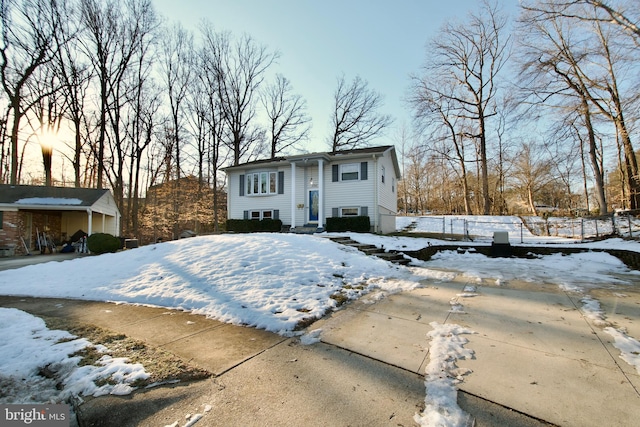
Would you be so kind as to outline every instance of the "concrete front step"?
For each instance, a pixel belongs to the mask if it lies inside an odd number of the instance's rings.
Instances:
[[[408,265],[410,262],[410,260],[405,258],[402,254],[394,252],[385,252],[383,253],[375,254],[375,257],[376,256],[387,261],[389,261],[397,264]]]
[[[319,231],[317,226],[309,227],[301,226],[303,227],[299,227],[291,228],[290,231],[291,232],[295,234],[313,234]]]
[[[330,240],[348,246],[354,247],[367,255],[375,256],[390,262],[403,265],[408,265],[411,261],[406,258],[400,253],[393,251],[386,252],[385,250],[374,245],[360,243],[348,237],[330,237]]]

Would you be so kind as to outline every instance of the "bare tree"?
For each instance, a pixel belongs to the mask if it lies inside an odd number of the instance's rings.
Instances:
[[[53,140],[59,132],[64,113],[65,105],[62,101],[63,96],[60,90],[60,82],[51,61],[43,66],[38,68],[28,83],[29,93],[37,94],[30,107],[36,120],[29,120],[29,125],[38,140],[41,150],[45,175],[44,186],[52,186],[52,168]]]
[[[85,109],[88,97],[87,91],[92,77],[91,71],[86,58],[81,56],[77,38],[80,30],[79,11],[75,9],[69,9],[65,15],[59,30],[56,34],[60,48],[56,57],[54,68],[61,85],[61,92],[64,98],[64,115],[72,123],[74,134],[72,164],[74,171],[74,181],[75,187],[81,187],[81,164],[83,160],[83,151],[88,135],[83,126],[86,124],[85,117]]]
[[[150,54],[147,46],[153,42],[153,34],[158,25],[158,19],[150,0],[109,0],[105,2],[94,0],[81,0],[82,22],[88,34],[83,40],[84,49],[92,64],[97,80],[99,101],[97,125],[98,129],[98,143],[94,150],[98,164],[97,186],[102,188],[105,175],[108,179],[119,207],[124,211],[124,176],[127,152],[126,125],[124,121],[127,116],[126,111],[131,99],[130,92],[136,84],[136,78],[131,79],[132,68],[141,63],[135,61],[137,56]]]
[[[183,138],[186,112],[186,97],[193,73],[192,66],[194,56],[193,43],[193,36],[180,25],[176,24],[165,35],[161,40],[161,49],[162,59],[160,63],[169,102],[170,114],[169,120],[171,124],[169,128],[173,133],[175,153],[175,187],[173,203],[176,226],[180,221],[180,209],[182,193],[180,189],[182,166],[182,150],[186,144]]]
[[[278,74],[274,83],[268,86],[265,90],[262,96],[262,102],[266,110],[269,121],[268,136],[270,140],[271,158],[274,158],[279,153],[291,148],[295,148],[300,143],[308,139],[310,128],[310,118],[306,112],[306,103],[300,95],[293,94],[291,83],[282,75]]]
[[[0,18],[1,22],[0,37],[0,76],[2,87],[8,98],[11,121],[8,125],[10,142],[11,162],[10,183],[14,185],[19,182],[19,135],[21,128],[21,121],[34,104],[51,93],[28,93],[28,84],[38,69],[51,61],[54,57],[58,48],[55,35],[60,26],[59,2],[52,0],[37,0],[21,2],[2,0],[0,4]]]
[[[626,61],[620,54],[623,43],[613,38],[610,32],[603,31],[602,23],[592,15],[585,1],[575,1],[581,8],[572,10],[584,17],[591,16],[595,19],[577,19],[567,14],[567,2],[552,4],[540,0],[536,3],[523,5],[525,12],[521,20],[525,28],[525,70],[535,79],[548,85],[543,88],[541,84],[535,85],[535,95],[541,103],[553,105],[554,98],[565,98],[565,104],[580,114],[588,136],[588,145],[601,213],[607,212],[604,188],[604,172],[595,155],[597,148],[593,119],[595,112],[607,117],[615,127],[623,147],[626,179],[630,206],[635,209],[640,206],[640,180],[637,161],[625,117],[628,112],[633,110],[620,89],[619,71]],[[567,104],[566,98],[573,99]]]
[[[152,54],[154,45],[150,43],[138,43],[138,51],[132,64],[129,83],[130,89],[127,94],[129,107],[126,111],[127,116],[122,120],[126,128],[126,138],[128,142],[128,194],[126,206],[126,217],[123,224],[130,235],[139,236],[140,230],[141,203],[142,164],[145,153],[151,146],[160,121],[158,112],[162,103],[161,89],[154,81],[152,77],[155,63]]]
[[[161,50],[162,58],[160,62],[169,101],[171,128],[174,134],[176,153],[176,178],[179,182],[181,170],[181,158],[180,151],[183,145],[182,138],[186,113],[186,95],[193,75],[192,66],[194,55],[192,35],[178,23],[166,33],[161,42]]]
[[[414,108],[416,118],[422,127],[429,132],[425,140],[427,145],[426,150],[431,153],[444,159],[452,166],[452,171],[458,176],[463,192],[465,214],[469,215],[473,213],[471,205],[470,193],[471,193],[467,169],[467,162],[475,162],[474,158],[469,159],[469,151],[466,147],[469,143],[468,132],[465,131],[465,120],[458,115],[458,104],[455,100],[456,85],[452,81],[444,82],[438,91],[434,91],[426,81],[419,79],[415,79],[410,101]],[[470,151],[475,154],[475,149]]]
[[[190,101],[192,115],[192,126],[197,136],[198,148],[199,175],[204,182],[204,167],[206,161],[207,167],[207,182],[213,189],[213,199],[214,231],[218,231],[219,227],[221,206],[223,202],[220,197],[220,190],[223,186],[219,178],[219,170],[227,162],[229,153],[234,154],[232,150],[226,150],[227,145],[224,143],[226,123],[222,106],[222,101],[219,95],[217,82],[218,76],[215,68],[207,66],[210,53],[205,46],[198,51],[197,60],[197,67],[200,71],[197,75],[195,84],[191,86]]]
[[[488,153],[488,119],[497,114],[498,76],[508,58],[509,38],[503,39],[503,35],[507,21],[496,6],[483,1],[480,14],[470,15],[467,21],[460,23],[446,23],[429,45],[430,55],[423,69],[422,75],[414,78],[414,86],[431,94],[425,99],[449,99],[453,105],[449,112],[459,119],[457,133],[462,133],[476,141],[481,183],[483,205],[482,209],[484,214],[489,214],[491,209],[491,195],[489,191]],[[414,104],[420,101],[414,98]]]
[[[541,19],[546,19],[550,16],[561,18],[566,18],[572,20],[595,22],[606,25],[613,25],[617,26],[631,37],[633,38],[636,45],[640,47],[640,27],[638,23],[640,20],[640,10],[634,0],[615,0],[611,1],[593,0],[547,0],[534,3],[528,3],[524,4],[525,9],[538,14]]]
[[[390,116],[377,112],[383,106],[383,99],[380,94],[368,86],[368,82],[357,76],[348,85],[343,74],[337,81],[337,87],[334,93],[334,110],[332,114],[332,124],[333,128],[330,143],[333,152],[345,149],[350,149],[365,146],[374,138],[382,135],[386,128],[390,126],[393,120]]]
[[[546,158],[543,151],[537,149],[533,143],[523,143],[518,157],[515,159],[512,177],[516,184],[515,188],[534,215],[538,215],[537,202],[545,202],[538,199],[544,188],[554,180],[550,163]]]
[[[225,124],[225,134],[224,141],[233,153],[233,165],[239,164],[242,157],[256,152],[264,138],[264,132],[255,125],[256,112],[256,105],[260,87],[264,79],[266,70],[275,62],[279,55],[277,52],[270,52],[266,46],[258,44],[251,36],[244,35],[237,39],[229,33],[216,32],[210,25],[204,24],[202,28],[204,42],[205,66],[211,69],[203,71],[215,76],[215,87],[219,97],[223,120]]]

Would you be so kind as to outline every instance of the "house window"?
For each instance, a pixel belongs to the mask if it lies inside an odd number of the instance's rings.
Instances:
[[[274,211],[272,210],[253,210],[249,212],[249,219],[253,220],[272,219],[274,218]]]
[[[259,172],[257,173],[251,173],[246,175],[246,195],[261,195],[278,194],[278,172]]]
[[[385,168],[386,167],[382,166],[381,171],[381,181],[384,185],[385,181]]]
[[[343,207],[340,212],[340,216],[343,217],[359,216],[359,208],[357,207]]]
[[[277,179],[277,175],[276,172],[270,172],[269,175],[269,194],[273,194],[277,192],[277,187],[276,183]]]
[[[359,180],[359,175],[360,165],[356,163],[350,164],[340,164],[340,177],[341,181],[355,180]]]

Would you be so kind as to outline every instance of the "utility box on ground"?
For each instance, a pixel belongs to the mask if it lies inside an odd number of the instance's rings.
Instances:
[[[496,244],[509,244],[509,236],[508,232],[504,231],[495,231],[493,237],[493,243]]]
[[[138,239],[125,239],[124,243],[124,247],[127,249],[129,249],[138,248],[139,244]]]
[[[511,252],[511,247],[509,241],[509,236],[508,232],[502,231],[495,231],[494,234],[490,254],[493,257],[510,257],[512,253]]]

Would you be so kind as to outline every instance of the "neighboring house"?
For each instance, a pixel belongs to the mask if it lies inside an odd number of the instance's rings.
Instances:
[[[214,190],[208,182],[200,182],[196,176],[184,176],[179,181],[175,180],[149,187],[140,220],[140,237],[144,243],[154,242],[160,240],[169,240],[176,239],[183,235],[201,234],[217,231],[216,222],[223,223],[226,219],[226,208],[227,204],[226,193],[220,189]]]
[[[26,253],[25,245],[30,251],[37,250],[37,233],[44,233],[56,243],[67,241],[73,235],[80,230],[89,235],[98,232],[108,233],[116,236],[120,235],[121,216],[111,192],[107,190],[16,185],[0,185],[0,246],[7,252]]]
[[[284,226],[289,226],[293,229],[299,228],[324,229],[327,217],[369,216],[373,232],[388,233],[396,230],[395,221],[397,210],[397,184],[401,176],[394,146],[381,146],[333,152],[315,153],[261,160],[224,168],[228,176],[228,219],[262,219],[267,218],[280,219]]]

